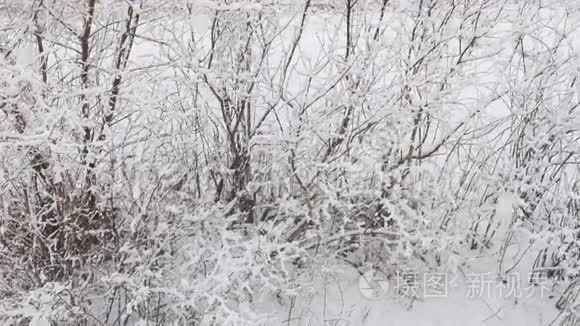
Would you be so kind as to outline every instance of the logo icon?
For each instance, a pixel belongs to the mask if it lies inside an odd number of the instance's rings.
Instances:
[[[359,279],[359,288],[363,296],[369,299],[380,299],[384,297],[387,293],[389,286],[387,277],[384,273],[380,271],[375,269],[371,269],[362,275]]]

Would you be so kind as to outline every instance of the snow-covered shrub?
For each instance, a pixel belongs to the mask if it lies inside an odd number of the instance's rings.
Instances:
[[[257,324],[269,317],[255,307],[261,302],[275,299],[283,305],[312,290],[313,276],[346,263],[361,272],[373,266],[392,276],[402,270],[443,270],[450,255],[470,257],[477,251],[498,255],[498,266],[489,267],[502,276],[531,254],[537,257],[529,272],[545,273],[568,286],[558,305],[567,321],[576,319],[578,267],[578,57],[572,39],[578,36],[578,7],[565,1],[447,0],[311,2],[150,0],[8,1],[0,17],[0,200],[0,322],[10,324],[198,325]],[[513,261],[505,257],[514,243],[536,244],[535,251],[517,253]]]

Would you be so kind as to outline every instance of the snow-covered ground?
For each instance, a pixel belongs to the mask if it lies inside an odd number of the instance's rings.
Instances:
[[[537,253],[545,244],[531,241],[529,232],[524,228],[512,227],[513,237],[507,248],[503,264],[503,273],[498,273],[498,259],[502,244],[498,243],[485,251],[474,252],[466,251],[446,255],[447,260],[437,271],[418,273],[410,269],[389,277],[379,269],[358,270],[348,265],[337,268],[321,268],[312,278],[306,293],[297,293],[294,302],[286,302],[269,297],[257,305],[258,311],[274,314],[264,325],[292,325],[381,326],[386,325],[415,326],[484,325],[503,326],[552,325],[562,313],[556,307],[556,302],[567,285],[566,281],[556,285],[545,276],[529,275]],[[498,239],[505,239],[511,222],[513,198],[505,193],[497,205],[498,218],[504,219],[502,227],[498,229]]]
[[[415,299],[393,295],[392,290],[380,298],[369,298],[361,293],[359,274],[353,271],[336,275],[329,272],[325,278],[321,276],[314,284],[312,295],[297,297],[293,306],[289,302],[282,306],[273,302],[260,308],[266,311],[276,311],[276,315],[264,323],[264,325],[326,325],[377,326],[390,325],[413,326],[484,325],[504,326],[511,325],[523,326],[548,325],[555,320],[559,313],[555,306],[554,292],[544,288],[542,295],[538,286],[531,291],[525,287],[516,289],[522,293],[507,294],[509,287],[485,272],[473,273],[473,275],[485,275],[487,281],[481,284],[482,290],[489,284],[490,293],[474,293],[476,285],[470,278],[461,274],[451,277],[445,298],[423,297],[423,289],[418,290],[419,298]]]

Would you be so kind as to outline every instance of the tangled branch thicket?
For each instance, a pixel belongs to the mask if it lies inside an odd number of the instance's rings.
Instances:
[[[580,70],[579,47],[580,2],[559,0],[351,0],[324,2],[148,0],[5,0],[0,3],[0,201],[0,322],[22,325],[44,318],[57,325],[195,324],[254,324],[264,317],[251,305],[266,295],[284,301],[307,289],[316,270],[346,263],[362,271],[372,265],[392,274],[399,268],[440,269],[452,253],[464,255],[498,248],[498,276],[510,271],[505,254],[525,229],[537,251],[532,271],[570,285],[558,303],[562,325],[577,323],[580,250],[579,202]],[[510,196],[514,212],[506,218],[499,217],[496,203]]]

